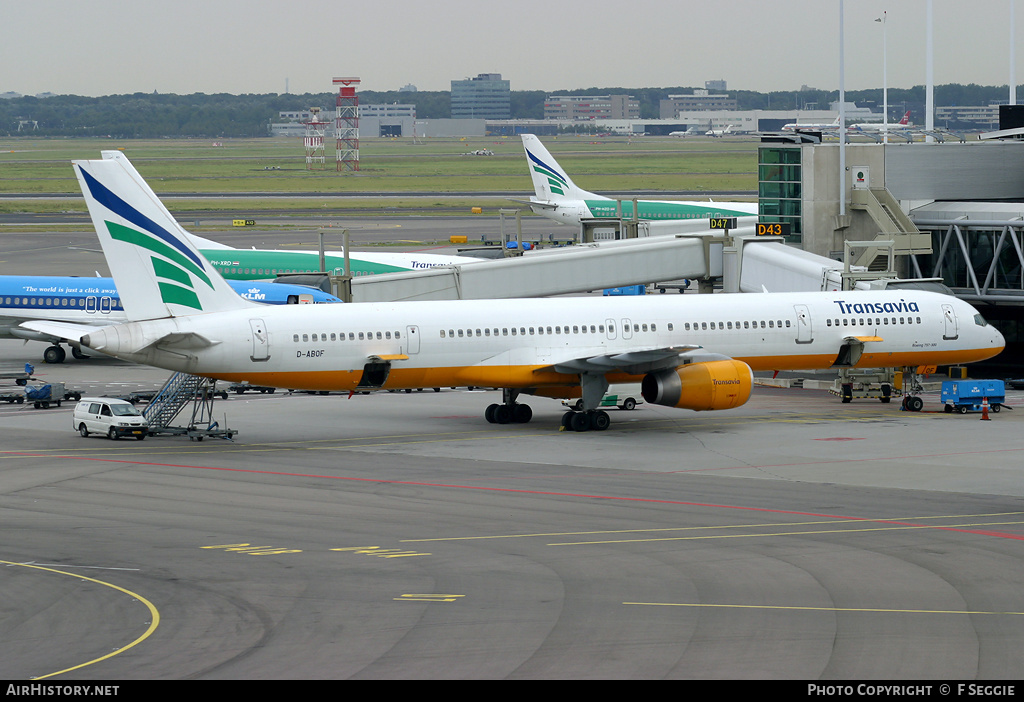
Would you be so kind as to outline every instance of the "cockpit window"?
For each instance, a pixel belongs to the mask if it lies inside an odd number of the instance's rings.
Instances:
[[[977,325],[983,327],[988,326],[988,323],[980,313],[974,315],[974,320]]]

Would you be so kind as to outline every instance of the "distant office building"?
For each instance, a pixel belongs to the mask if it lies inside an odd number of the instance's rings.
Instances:
[[[380,118],[410,118],[415,119],[416,115],[416,106],[413,104],[404,104],[394,103],[392,104],[364,104],[359,106],[359,115],[360,119],[373,117]]]
[[[583,121],[601,119],[638,119],[640,115],[639,102],[626,95],[607,95],[603,96],[550,96],[545,100],[544,120]]]
[[[935,126],[943,126],[949,124],[969,124],[988,129],[1000,129],[999,110],[999,105],[990,105],[988,106],[961,106],[935,107]]]
[[[292,111],[279,111],[279,117],[281,120],[298,122],[311,122],[315,112],[311,109]],[[333,121],[333,111],[328,115],[328,111],[321,108],[317,108],[316,115],[318,121]]]
[[[665,119],[676,119],[680,112],[736,110],[738,106],[737,100],[725,94],[710,94],[707,89],[695,89],[691,95],[670,95],[668,99],[660,100],[660,118]]]
[[[705,81],[705,88],[710,91],[710,90],[723,91],[727,90],[727,83],[724,79]]]
[[[464,80],[451,80],[451,118],[456,119],[507,119],[511,117],[510,81],[501,79],[501,74],[480,74],[476,77]]]

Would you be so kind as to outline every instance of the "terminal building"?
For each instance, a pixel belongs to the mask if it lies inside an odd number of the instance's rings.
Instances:
[[[1014,360],[1024,348],[1024,144],[1024,118],[1018,128],[1008,128],[985,139],[970,142],[854,143],[845,145],[845,169],[840,177],[840,144],[815,142],[799,143],[781,138],[764,137],[758,151],[759,221],[788,223],[788,241],[809,252],[877,270],[884,268],[890,251],[895,258],[895,271],[902,278],[936,279],[973,305],[1007,337],[1008,349],[1000,358]],[[1015,110],[1006,110],[1000,125],[1013,127]]]

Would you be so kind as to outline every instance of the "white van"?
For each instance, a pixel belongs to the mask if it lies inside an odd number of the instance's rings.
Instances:
[[[124,400],[109,398],[84,398],[76,404],[73,416],[73,427],[85,438],[91,433],[105,434],[112,441],[124,436],[131,436],[141,441],[148,435],[148,422],[132,404]]]

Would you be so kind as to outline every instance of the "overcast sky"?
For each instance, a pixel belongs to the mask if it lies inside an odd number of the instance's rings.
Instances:
[[[796,91],[803,85],[824,89],[838,88],[839,0],[615,0],[517,0],[495,3],[467,0],[356,2],[341,0],[179,0],[155,3],[120,0],[0,0],[0,92],[102,95],[141,92],[179,93],[280,93],[290,93],[333,92],[332,76],[359,76],[363,90],[394,90],[411,83],[421,90],[449,90],[450,80],[498,72],[517,90],[555,90],[596,87],[702,87],[707,80],[726,79],[729,89]],[[873,21],[888,9],[888,86],[903,87],[925,84],[926,0],[845,0],[847,90],[882,87],[882,25]],[[1009,83],[1010,0],[934,0],[934,83],[1002,85]],[[1016,80],[1022,83],[1024,51],[1018,51]]]

